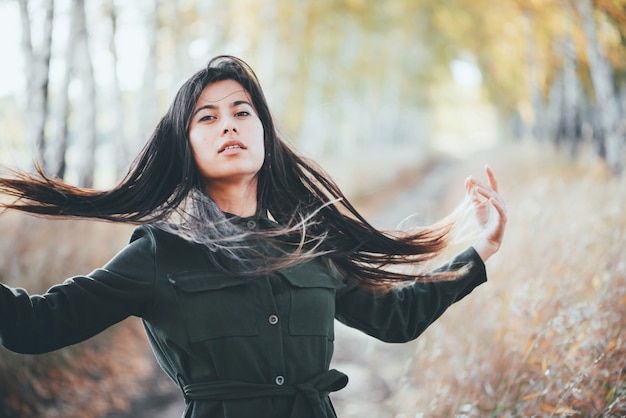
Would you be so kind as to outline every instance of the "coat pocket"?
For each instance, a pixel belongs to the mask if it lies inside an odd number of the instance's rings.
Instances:
[[[343,283],[331,277],[324,268],[316,263],[310,263],[299,268],[284,270],[279,273],[290,283],[291,307],[290,305],[289,331],[291,335],[324,336],[332,340],[334,335],[335,295],[337,288],[345,287]]]
[[[214,274],[204,271],[189,271],[167,275],[168,279],[175,292],[179,309],[182,314],[191,343],[198,342],[206,339],[226,337],[249,336],[258,334],[257,322],[252,310],[250,300],[250,288],[244,280],[224,275]]]

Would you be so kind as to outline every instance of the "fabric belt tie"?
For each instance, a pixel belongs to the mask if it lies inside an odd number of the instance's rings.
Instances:
[[[222,381],[184,385],[182,388],[185,398],[190,400],[223,401],[278,396],[295,396],[290,418],[301,418],[309,416],[316,418],[329,418],[321,400],[327,397],[330,392],[338,391],[346,386],[348,382],[348,377],[339,371],[332,369],[316,376],[308,382],[292,386],[283,386],[268,384],[259,384],[231,381]]]

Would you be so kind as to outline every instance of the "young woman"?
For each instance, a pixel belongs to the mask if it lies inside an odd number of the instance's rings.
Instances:
[[[0,179],[3,207],[51,217],[78,217],[139,224],[127,246],[105,266],[85,276],[72,277],[41,296],[30,296],[25,290],[0,286],[0,335],[3,346],[19,353],[42,353],[80,342],[131,315],[141,317],[160,367],[181,387],[187,406],[183,417],[274,418],[335,417],[328,394],[347,385],[347,376],[329,367],[333,351],[334,318],[384,341],[402,342],[414,339],[448,308],[486,280],[484,262],[500,248],[506,220],[505,209],[491,170],[487,168],[488,185],[470,177],[465,184],[482,231],[475,244],[436,271],[411,274],[402,273],[401,265],[420,266],[445,250],[454,221],[408,232],[387,232],[375,230],[355,210],[330,178],[308,161],[297,155],[278,137],[263,92],[252,70],[238,58],[220,55],[185,83],[122,183],[108,191],[78,189],[55,179],[22,173]]]

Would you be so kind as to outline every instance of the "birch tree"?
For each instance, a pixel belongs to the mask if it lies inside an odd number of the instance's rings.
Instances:
[[[52,155],[52,171],[57,178],[64,178],[67,170],[67,156],[69,128],[70,101],[69,96],[69,90],[73,75],[76,43],[77,35],[76,8],[72,7],[68,39],[65,52],[65,68],[60,88],[57,95],[57,111],[56,115],[57,125],[57,129],[55,137],[55,146]]]
[[[601,117],[601,121],[605,136],[606,161],[614,174],[621,175],[624,169],[624,141],[623,134],[620,134],[620,110],[616,91],[614,87],[613,71],[605,56],[597,36],[597,29],[591,0],[576,0],[575,4],[580,16],[581,26],[585,36],[585,42],[586,52],[589,63],[592,81]]]
[[[541,142],[545,142],[547,133],[545,107],[542,93],[541,78],[540,74],[542,69],[540,67],[537,41],[534,36],[536,28],[536,25],[531,13],[527,10],[523,10],[524,22],[524,35],[526,39],[526,43],[525,47],[526,53],[526,60],[528,67],[528,88],[531,104],[533,110],[532,117],[532,131],[534,136]]]
[[[97,142],[96,119],[96,92],[93,65],[90,57],[86,16],[84,0],[73,0],[72,4],[76,34],[76,54],[75,58],[76,72],[81,88],[77,108],[77,116],[78,122],[76,130],[76,139],[80,153],[79,161],[77,162],[78,182],[79,187],[93,187],[94,182],[95,158]]]
[[[579,110],[578,106],[580,93],[579,79],[577,73],[577,66],[575,48],[574,42],[570,35],[564,39],[562,47],[563,58],[563,82],[564,86],[563,93],[563,139],[568,152],[571,158],[575,157],[577,150],[579,138],[577,131],[577,126],[579,118]]]
[[[48,112],[48,91],[54,9],[54,0],[43,0],[42,4],[44,12],[44,18],[41,44],[39,48],[34,47],[31,30],[32,23],[28,0],[19,0],[19,4],[22,32],[22,49],[24,57],[28,100],[26,113],[26,140],[33,148],[36,160],[45,170],[45,128]]]
[[[112,131],[116,157],[115,162],[116,166],[115,171],[117,175],[121,175],[126,171],[129,161],[129,152],[126,139],[124,133],[124,105],[121,90],[118,72],[118,61],[119,61],[116,44],[117,26],[118,19],[116,6],[114,0],[108,0],[105,6],[105,12],[109,19],[111,27],[111,35],[109,43],[109,48],[112,58],[112,66],[111,70],[113,83],[112,89],[112,101],[114,118]]]
[[[158,117],[157,108],[157,99],[156,82],[158,65],[157,46],[159,27],[159,19],[160,7],[162,0],[151,0],[152,10],[146,11],[146,31],[147,53],[143,76],[143,81],[140,93],[138,115],[139,113],[139,134],[137,140],[141,143],[147,139],[154,128]]]

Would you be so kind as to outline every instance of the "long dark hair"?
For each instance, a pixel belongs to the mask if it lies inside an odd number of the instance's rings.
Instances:
[[[243,60],[230,56],[219,56],[212,59],[206,67],[196,73],[182,85],[168,110],[121,182],[110,190],[97,190],[74,187],[60,180],[48,177],[40,169],[36,175],[15,171],[13,176],[0,178],[0,193],[16,199],[12,202],[0,202],[3,207],[43,216],[89,218],[138,224],[154,223],[185,238],[204,243],[215,253],[226,250],[230,257],[254,259],[254,251],[246,251],[243,239],[252,235],[274,241],[283,236],[284,242],[299,243],[269,263],[248,262],[244,272],[253,275],[282,268],[322,254],[327,255],[338,269],[351,281],[366,288],[387,288],[395,282],[418,278],[432,279],[441,276],[425,273],[408,275],[388,268],[395,265],[420,264],[435,257],[446,248],[453,222],[445,222],[410,232],[387,232],[377,230],[362,217],[328,175],[314,163],[298,155],[278,135],[264,94],[253,70]],[[196,165],[188,138],[188,129],[193,110],[202,91],[208,84],[227,79],[236,80],[248,91],[264,129],[265,160],[258,174],[257,206],[270,214],[280,227],[270,232],[246,232],[232,225],[211,199],[203,191],[202,178]],[[199,224],[207,230],[195,232]],[[178,222],[173,221],[178,213]]]

